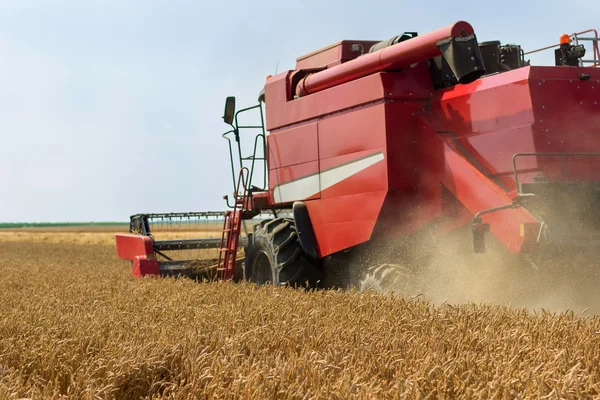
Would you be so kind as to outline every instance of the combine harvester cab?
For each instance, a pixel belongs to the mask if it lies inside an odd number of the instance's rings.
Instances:
[[[258,105],[235,113],[234,98],[227,100],[224,120],[233,127],[228,133],[237,143],[237,153],[230,148],[234,189],[233,209],[224,216],[223,234],[218,247],[224,258],[216,263],[221,279],[244,278],[261,283],[337,286],[348,283],[350,274],[343,255],[371,243],[371,248],[426,234],[441,237],[462,227],[469,227],[474,252],[483,253],[491,234],[509,253],[532,255],[549,245],[553,248],[586,246],[596,248],[600,224],[595,210],[600,194],[600,66],[597,34],[594,30],[561,37],[561,43],[541,50],[555,48],[555,67],[531,67],[519,45],[503,45],[498,41],[479,43],[471,24],[462,21],[423,35],[411,31],[384,41],[342,41],[297,59],[296,69],[268,77]],[[134,261],[159,245],[143,232],[138,235],[121,235],[117,240],[120,256]],[[245,262],[234,273],[241,223],[268,211],[275,215],[252,224],[251,233],[246,236]],[[255,150],[249,157],[242,157],[240,129],[262,129],[252,142]],[[236,115],[247,110],[260,110],[261,125],[239,126]],[[264,161],[263,187],[253,185],[256,161]],[[149,257],[138,262],[148,264],[161,271],[160,264]],[[262,102],[266,111],[266,130],[262,121]],[[236,179],[235,167],[242,167]]]

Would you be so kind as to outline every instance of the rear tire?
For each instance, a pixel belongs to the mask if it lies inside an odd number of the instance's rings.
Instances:
[[[304,252],[301,248],[293,219],[287,218],[279,218],[265,221],[254,227],[254,232],[246,250],[245,271],[245,277],[252,282],[259,284],[270,283],[277,286],[285,285],[298,286],[315,286],[320,276],[318,262]]]
[[[368,270],[364,278],[360,281],[359,286],[360,291],[365,291],[370,290],[378,292],[397,292],[404,293],[410,289],[409,284],[413,274],[410,268],[397,264],[383,264],[381,265],[368,268]]]

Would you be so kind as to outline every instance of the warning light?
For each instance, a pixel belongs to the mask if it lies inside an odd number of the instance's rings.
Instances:
[[[562,34],[560,37],[560,45],[569,44],[570,44],[571,40],[570,35],[566,34]]]

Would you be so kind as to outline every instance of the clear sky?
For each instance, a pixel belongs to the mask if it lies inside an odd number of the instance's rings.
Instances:
[[[226,143],[220,136],[226,128],[221,119],[225,96],[237,95],[238,107],[254,104],[267,74],[293,68],[296,57],[342,39],[384,39],[408,30],[423,33],[462,19],[472,23],[480,41],[500,39],[503,43],[518,43],[528,50],[557,42],[560,34],[600,27],[600,3],[596,0],[566,1],[391,1],[323,0],[319,1],[85,0],[0,0],[0,221],[80,221],[127,220],[130,214],[141,212],[224,210],[222,195],[232,192]],[[536,64],[553,63],[551,51],[544,56],[531,59]]]

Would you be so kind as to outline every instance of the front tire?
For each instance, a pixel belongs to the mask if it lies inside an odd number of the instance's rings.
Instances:
[[[319,278],[319,271],[316,260],[307,255],[301,248],[293,219],[287,218],[278,218],[265,221],[256,226],[254,232],[246,250],[245,271],[246,278],[252,282],[259,284],[270,283],[277,286],[285,285],[314,286]]]

